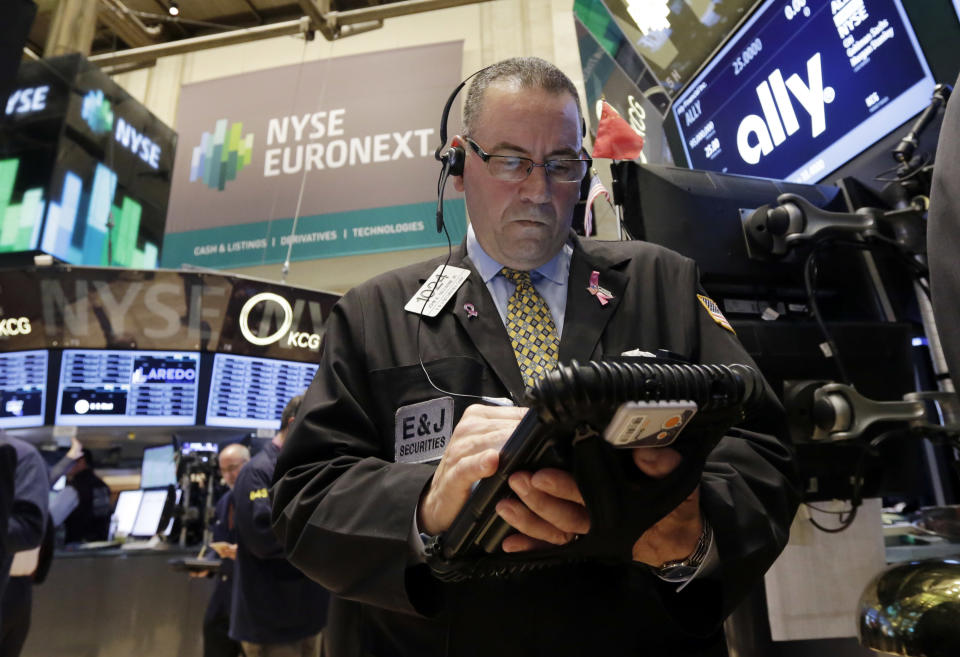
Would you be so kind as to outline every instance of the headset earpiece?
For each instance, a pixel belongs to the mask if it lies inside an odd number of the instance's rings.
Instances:
[[[443,156],[443,160],[448,169],[448,175],[457,176],[462,176],[464,170],[465,152],[464,148],[455,141],[453,146],[446,151]]]

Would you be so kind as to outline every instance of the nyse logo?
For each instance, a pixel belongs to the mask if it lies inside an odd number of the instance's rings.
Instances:
[[[810,117],[812,137],[816,137],[826,130],[825,106],[835,100],[835,90],[831,87],[824,88],[820,53],[816,53],[806,63],[808,81],[804,83],[797,73],[784,80],[779,69],[775,69],[756,89],[763,116],[752,114],[745,117],[739,126],[737,134],[737,146],[742,159],[753,166],[801,128],[790,94],[794,97]]]

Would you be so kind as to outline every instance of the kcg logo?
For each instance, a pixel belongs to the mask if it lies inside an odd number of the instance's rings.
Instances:
[[[228,119],[221,119],[216,122],[214,133],[204,132],[201,138],[201,143],[193,149],[190,168],[189,182],[200,180],[212,189],[224,190],[227,181],[233,181],[239,172],[251,162],[254,134],[250,133],[242,137],[242,123],[238,122],[228,126]]]
[[[262,292],[251,297],[242,307],[238,321],[241,334],[250,343],[259,346],[271,345],[281,340],[286,336],[284,347],[305,348],[318,351],[321,339],[319,334],[290,330],[294,323],[294,319],[297,314],[284,297],[270,292]],[[254,333],[249,324],[251,314],[259,305],[263,305],[259,329]],[[271,333],[272,325],[278,326]]]
[[[833,102],[836,94],[832,87],[824,87],[820,53],[816,53],[806,63],[808,79],[806,83],[795,73],[784,81],[780,69],[775,69],[756,89],[763,116],[752,114],[745,117],[740,124],[737,133],[737,146],[742,159],[753,166],[801,128],[790,97],[790,93],[810,117],[812,137],[816,137],[826,130],[825,105]]]
[[[32,329],[29,318],[25,317],[11,318],[0,319],[0,335],[5,337],[30,334]]]

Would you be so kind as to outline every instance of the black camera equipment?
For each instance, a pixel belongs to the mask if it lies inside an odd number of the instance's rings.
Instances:
[[[181,446],[175,437],[174,446],[178,455],[177,464],[177,475],[183,495],[176,517],[180,524],[179,543],[181,547],[201,542],[208,543],[210,538],[209,524],[213,518],[217,475],[219,471],[216,450],[184,448],[192,443],[185,443]]]
[[[439,579],[450,581],[489,576],[503,577],[534,569],[581,560],[629,561],[635,539],[687,497],[699,482],[706,457],[726,431],[748,414],[764,392],[763,378],[747,365],[690,365],[653,358],[565,364],[528,388],[525,400],[530,409],[501,451],[497,473],[480,481],[447,532],[427,541],[428,564]],[[511,528],[495,513],[496,502],[511,494],[507,481],[513,471],[557,467],[572,473],[581,489],[590,518],[591,531],[567,546],[519,554],[506,554],[497,549]],[[650,479],[637,469],[628,450],[637,445],[670,445],[684,456],[682,465],[662,480]]]

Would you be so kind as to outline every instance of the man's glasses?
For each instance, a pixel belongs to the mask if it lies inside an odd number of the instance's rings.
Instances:
[[[557,183],[578,183],[582,180],[592,163],[592,158],[580,159],[573,158],[548,160],[542,163],[537,163],[527,157],[488,154],[474,141],[468,137],[463,138],[486,165],[489,172],[493,177],[503,181],[518,182],[525,180],[535,167],[543,167],[548,179]]]

